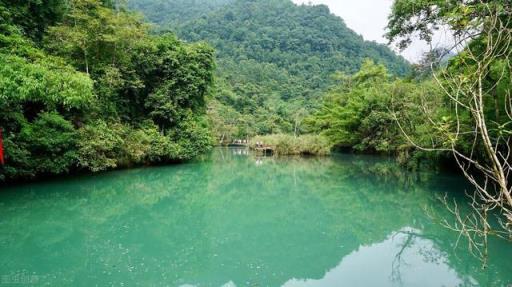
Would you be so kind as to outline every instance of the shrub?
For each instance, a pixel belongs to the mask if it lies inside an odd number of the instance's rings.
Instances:
[[[78,151],[79,165],[84,168],[88,169],[95,172],[117,167],[118,163],[118,158],[122,151],[122,147],[124,144],[123,135],[126,127],[118,123],[112,123],[108,124],[102,120],[98,120],[85,126],[79,130],[79,138]]]
[[[13,178],[34,177],[38,174],[53,174],[66,173],[76,165],[77,158],[76,147],[76,132],[70,122],[57,113],[52,112],[50,113],[40,113],[32,123],[23,120],[21,124],[21,129],[19,133],[10,133],[6,134],[5,145],[7,164],[4,168],[5,176]]]
[[[149,121],[144,122],[141,126],[135,127],[129,125],[116,122],[112,122],[108,123],[102,120],[98,120],[80,129],[79,134],[80,141],[78,155],[79,163],[80,167],[96,172],[118,167],[187,159],[191,158],[204,150],[202,146],[211,142],[197,137],[194,140],[190,139],[179,139],[175,140],[169,135],[164,135],[153,122]]]

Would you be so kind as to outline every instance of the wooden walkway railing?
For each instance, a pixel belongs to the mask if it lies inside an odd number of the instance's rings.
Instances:
[[[274,147],[270,145],[267,145],[262,142],[257,142],[253,145],[250,144],[249,140],[235,140],[231,143],[227,145],[233,147],[249,147],[249,148],[258,152],[266,155],[275,153],[274,152]]]

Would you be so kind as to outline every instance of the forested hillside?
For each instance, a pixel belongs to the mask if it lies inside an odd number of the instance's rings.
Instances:
[[[294,5],[290,0],[234,0],[227,5],[221,5],[227,1],[207,1],[210,5],[204,5],[203,1],[189,1],[187,6],[177,0],[130,0],[130,5],[144,13],[148,20],[175,31],[182,37],[192,42],[205,40],[216,48],[218,61],[217,88],[215,99],[210,102],[209,111],[215,133],[221,138],[242,137],[260,134],[300,131],[304,117],[319,104],[321,95],[336,81],[335,73],[344,73],[351,74],[357,72],[366,58],[385,65],[392,75],[405,75],[409,69],[409,64],[385,46],[367,41],[346,26],[342,19],[330,13],[327,6]],[[163,16],[167,10],[167,17]]]
[[[98,171],[121,166],[191,159],[212,145],[205,118],[206,107],[205,100],[210,93],[214,67],[214,50],[207,45],[184,43],[171,34],[150,35],[147,25],[134,15],[108,1],[90,0],[18,1],[0,0],[0,126],[3,130],[6,155],[6,166],[0,166],[0,180],[28,178],[52,174],[60,174],[78,170]]]
[[[178,25],[183,23],[200,17],[235,0],[178,0],[166,1],[144,0],[129,0],[130,8],[135,10],[144,11],[145,16],[153,22],[159,24],[159,29],[162,30],[168,28],[172,29]]]

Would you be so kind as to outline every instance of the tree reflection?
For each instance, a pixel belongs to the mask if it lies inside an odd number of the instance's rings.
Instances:
[[[482,286],[503,286],[512,277],[511,267],[504,261],[512,252],[498,242],[490,252],[500,253],[485,272],[481,272],[479,262],[461,250],[453,251],[456,235],[433,223],[423,210],[424,206],[437,204],[434,194],[460,188],[460,179],[428,173],[413,173],[402,170],[393,161],[381,158],[343,155],[323,158],[259,158],[251,154],[228,149],[218,149],[207,158],[190,164],[112,172],[100,175],[22,186],[0,195],[0,228],[5,231],[0,234],[0,267],[4,273],[24,269],[43,274],[57,274],[46,278],[48,284],[84,286],[138,282],[140,286],[178,285],[221,286],[227,282],[237,286],[280,286],[294,278],[304,278],[294,283],[320,280],[330,274],[343,274],[343,270],[329,273],[335,267],[349,265],[354,255],[362,251],[370,262],[380,256],[372,251],[374,246],[390,252],[389,259],[381,269],[390,271],[384,276],[396,286],[412,275],[408,264],[447,265],[449,269],[442,269],[468,286],[475,280]]]

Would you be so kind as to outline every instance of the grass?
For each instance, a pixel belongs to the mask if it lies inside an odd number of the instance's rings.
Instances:
[[[326,155],[330,154],[332,146],[326,137],[318,135],[306,135],[296,136],[284,134],[273,134],[275,135],[257,136],[250,141],[250,148],[256,148],[256,142],[262,142],[264,146],[271,146],[275,155]]]

